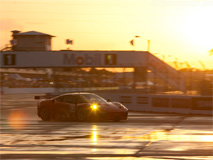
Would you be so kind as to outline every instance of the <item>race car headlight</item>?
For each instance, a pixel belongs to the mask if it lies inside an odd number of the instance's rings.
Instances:
[[[93,104],[89,107],[93,110],[97,110],[98,109],[98,105],[97,104]]]

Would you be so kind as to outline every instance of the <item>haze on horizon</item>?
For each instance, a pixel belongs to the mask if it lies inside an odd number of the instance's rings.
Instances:
[[[0,0],[0,44],[1,50],[11,39],[11,30],[19,30],[24,32],[32,30],[49,34],[56,36],[52,41],[52,50],[59,50],[65,49],[78,50],[147,50],[147,40],[151,41],[150,52],[170,63],[176,60],[181,63],[187,62],[192,66],[203,69],[200,62],[204,63],[207,69],[213,69],[213,56],[209,52],[213,47],[213,23],[212,19],[213,11],[213,0],[59,0],[39,0],[35,1],[29,0]],[[66,39],[71,39],[75,42],[72,46],[65,43]],[[129,42],[133,38],[135,42],[135,46],[131,46]],[[141,36],[137,38],[134,36]]]

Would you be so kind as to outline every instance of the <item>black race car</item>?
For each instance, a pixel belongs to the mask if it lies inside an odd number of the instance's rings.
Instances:
[[[40,101],[37,105],[37,113],[40,118],[45,121],[55,120],[56,121],[66,121],[73,120],[84,121],[88,121],[93,120],[91,121],[104,120],[111,120],[115,121],[126,120],[128,119],[128,109],[122,104],[118,102],[110,102],[110,100],[106,100],[99,96],[95,94],[91,93],[67,93],[69,94],[65,94],[54,97],[53,98]],[[38,96],[34,98],[38,99]]]

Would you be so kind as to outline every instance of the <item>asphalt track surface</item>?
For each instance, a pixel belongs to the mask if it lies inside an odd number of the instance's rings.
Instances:
[[[208,160],[213,159],[213,125],[211,116],[191,115],[186,115],[159,113],[130,112],[128,121],[114,122],[107,121],[103,122],[44,122],[39,119],[36,114],[36,105],[37,101],[33,99],[33,95],[22,94],[18,95],[1,95],[1,128],[0,159],[41,160],[58,160],[77,159],[90,160],[96,159],[131,160],[171,160],[175,159],[180,160]]]

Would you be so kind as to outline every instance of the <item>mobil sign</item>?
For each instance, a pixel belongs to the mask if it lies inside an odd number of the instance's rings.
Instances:
[[[63,65],[66,66],[98,66],[113,65],[117,65],[117,54],[108,54],[92,53],[94,54],[88,53],[79,54],[69,53],[64,53],[63,56]]]
[[[123,51],[72,51],[68,52],[62,52],[61,55],[63,56],[62,61],[64,67],[69,66],[88,67],[133,67],[140,66],[145,67],[147,63],[146,63],[147,58],[146,58],[148,53],[147,52]]]

